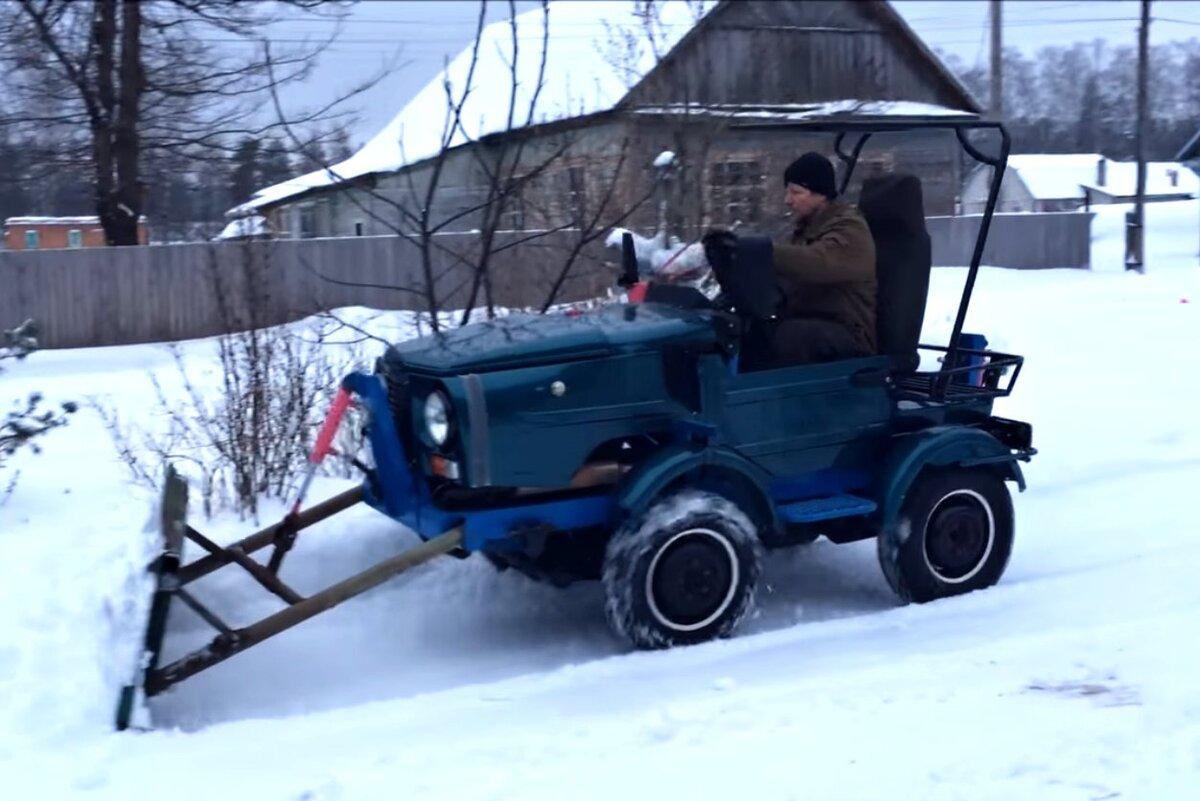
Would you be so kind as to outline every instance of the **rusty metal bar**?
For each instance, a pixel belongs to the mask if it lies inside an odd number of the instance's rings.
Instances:
[[[226,555],[235,563],[247,571],[262,586],[289,604],[299,603],[303,598],[262,565],[254,560],[236,545],[223,548],[189,526],[187,530],[187,537],[192,540],[213,555]]]
[[[177,588],[175,591],[176,596],[206,622],[215,629],[224,634],[233,634],[233,629],[226,624],[214,613],[209,610],[193,597],[192,595],[182,588]]]
[[[219,663],[226,659],[376,586],[402,572],[453,550],[462,544],[463,528],[459,526],[417,546],[381,562],[302,601],[232,633],[218,635],[210,644],[187,655],[159,670],[148,672],[144,686],[147,697],[157,694],[177,683]]]
[[[180,585],[186,585],[236,560],[226,551],[235,548],[246,554],[252,553],[273,543],[277,534],[285,525],[284,521],[280,521],[244,538],[218,553],[212,553],[180,568],[178,574]],[[310,526],[344,510],[363,500],[363,487],[356,486],[298,513],[294,519],[295,529],[299,530]]]

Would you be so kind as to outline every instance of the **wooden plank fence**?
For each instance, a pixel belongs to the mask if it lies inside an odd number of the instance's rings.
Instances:
[[[427,310],[420,249],[403,239],[390,236],[37,251],[0,251],[0,327],[12,327],[31,317],[38,322],[43,348],[70,348],[182,340],[289,322],[323,311],[354,305],[387,310]],[[1089,267],[1091,213],[996,214],[983,264],[1014,268]],[[490,274],[496,304],[508,307],[541,306],[578,234],[560,231],[495,254]],[[440,308],[450,310],[465,306],[478,237],[469,233],[439,236],[430,267]],[[575,301],[603,295],[615,282],[617,254],[597,240],[583,248],[557,299]],[[980,216],[929,217],[935,267],[968,264]]]
[[[993,216],[981,263],[986,266],[1025,269],[1067,268],[1090,269],[1091,227],[1094,212],[1055,212],[1051,213],[1002,213]],[[931,217],[926,220],[932,241],[934,266],[961,266],[969,264],[983,215],[965,215],[954,217]]]
[[[209,243],[121,248],[0,252],[0,326],[12,327],[31,317],[38,323],[42,348],[69,348],[183,340],[290,322],[323,311],[354,305],[387,310],[429,310],[421,251],[417,246],[395,236]],[[493,254],[489,274],[497,306],[541,306],[579,235],[558,233]],[[476,235],[442,235],[431,253],[430,267],[439,308],[448,310],[464,308],[474,276]],[[598,240],[582,248],[556,300],[573,301],[598,296],[614,283],[615,270],[604,263],[610,252]],[[485,304],[481,287],[476,306]]]

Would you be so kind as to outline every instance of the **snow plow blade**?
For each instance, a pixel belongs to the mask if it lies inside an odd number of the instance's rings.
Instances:
[[[461,525],[383,561],[305,598],[277,577],[285,554],[291,547],[299,531],[359,503],[363,498],[362,487],[355,487],[302,511],[294,511],[278,522],[226,547],[217,545],[187,524],[187,483],[172,467],[168,467],[161,502],[161,550],[149,567],[156,581],[145,631],[141,662],[134,680],[122,688],[118,701],[115,724],[118,731],[130,728],[139,692],[147,699],[188,678],[376,586],[402,572],[460,547],[463,535]],[[185,586],[227,565],[238,564],[266,589],[285,601],[289,606],[244,627],[234,629],[189,593]],[[170,605],[175,599],[181,601],[218,632],[209,644],[160,667]],[[187,565],[181,563],[185,539],[197,544],[208,553]],[[266,566],[249,555],[273,544],[274,550]]]

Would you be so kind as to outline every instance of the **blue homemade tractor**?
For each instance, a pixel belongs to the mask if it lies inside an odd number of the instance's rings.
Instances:
[[[169,470],[162,501],[162,552],[151,568],[158,582],[146,631],[144,666],[120,698],[116,725],[126,728],[138,693],[153,695],[434,557],[482,555],[496,566],[547,582],[601,581],[606,615],[615,633],[640,649],[692,644],[731,634],[752,603],[763,561],[778,549],[823,537],[839,543],[875,538],[882,572],[901,600],[922,602],[988,587],[1001,579],[1013,545],[1014,517],[1007,482],[1025,488],[1019,463],[1033,456],[1031,425],[993,415],[994,400],[1010,394],[1023,358],[988,350],[984,338],[962,332],[1008,153],[1008,133],[999,125],[974,120],[887,119],[807,120],[797,125],[836,133],[844,189],[870,135],[916,128],[951,128],[969,155],[996,168],[951,338],[945,345],[919,345],[931,265],[919,179],[896,174],[866,180],[859,203],[877,243],[879,355],[821,364],[759,363],[752,372],[741,368],[741,349],[757,330],[778,325],[770,241],[753,237],[739,238],[730,263],[713,265],[722,293],[721,303],[679,287],[649,287],[641,302],[622,302],[577,315],[513,315],[395,344],[380,357],[373,372],[346,375],[312,457],[319,463],[351,406],[363,412],[362,484],[308,508],[297,505],[283,520],[230,546],[219,546],[186,523],[187,486]],[[281,565],[300,530],[362,501],[416,533],[423,542],[311,596],[302,596],[281,579]],[[192,581],[234,564],[287,604],[281,611],[242,627],[225,622],[187,590]],[[217,632],[209,645],[166,662],[162,646],[172,603],[184,603]],[[999,154],[987,157],[968,140],[971,131],[987,128],[1000,135]],[[937,369],[921,370],[921,350],[941,355]],[[638,280],[629,246],[623,284]],[[204,553],[184,564],[185,540]],[[260,563],[252,554],[270,547],[272,556]],[[848,137],[858,137],[848,154],[842,146]]]

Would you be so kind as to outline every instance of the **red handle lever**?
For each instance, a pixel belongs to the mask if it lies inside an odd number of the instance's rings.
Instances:
[[[318,434],[313,450],[309,457],[310,464],[318,464],[330,451],[333,438],[350,403],[351,399],[350,392],[344,388],[340,388],[335,397],[329,412]]]

